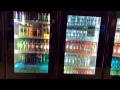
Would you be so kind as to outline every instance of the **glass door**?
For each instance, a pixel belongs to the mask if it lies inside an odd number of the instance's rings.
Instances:
[[[111,67],[110,71],[110,75],[115,76],[120,76],[120,18],[117,18],[116,28],[115,32],[114,43],[112,56]]]
[[[18,11],[14,11],[14,72],[17,73],[48,73],[49,63],[49,54],[50,36],[50,13],[46,13],[28,12]]]
[[[87,16],[71,15],[67,15],[67,19],[66,34],[65,52],[64,55],[64,74],[78,74],[91,75],[95,75],[96,64],[97,54],[99,38],[100,29],[101,21],[101,17],[93,16]]]
[[[56,34],[57,24],[56,26],[57,20],[57,12],[43,11],[33,11],[35,12],[29,11],[13,11],[15,12],[6,11],[5,13],[4,11],[5,21],[5,31],[8,33],[5,33],[7,37],[7,54],[6,71],[6,75],[8,79],[19,79],[17,78],[23,79],[27,79],[25,78],[32,79],[46,79],[55,78],[55,70],[56,50],[56,43],[54,43],[56,40]]]

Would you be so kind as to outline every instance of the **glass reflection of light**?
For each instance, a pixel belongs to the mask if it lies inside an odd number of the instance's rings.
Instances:
[[[19,65],[15,64],[15,68],[19,67],[17,66]]]
[[[18,50],[15,50],[14,53],[17,54],[18,54]]]
[[[14,38],[18,38],[18,34],[17,36],[15,33]]]

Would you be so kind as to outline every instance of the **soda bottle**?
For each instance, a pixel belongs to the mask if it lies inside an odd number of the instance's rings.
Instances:
[[[35,44],[36,46],[35,40],[32,40],[32,51],[35,51],[35,46],[36,48]]]
[[[22,35],[26,37],[28,32],[27,29],[27,24],[24,25],[24,29],[23,32],[24,30],[24,35]]]
[[[19,26],[19,35],[20,37],[23,36],[23,25],[21,23]]]
[[[33,36],[36,37],[37,35],[37,27],[35,26],[33,26]]]
[[[46,40],[46,50],[48,53],[49,49],[49,40]]]
[[[66,41],[66,50],[64,51],[69,52],[69,41]]]
[[[23,40],[20,40],[20,50],[23,50]]]
[[[45,64],[45,54],[42,54],[42,63]]]
[[[76,41],[73,41],[72,46],[73,44],[72,51],[73,52],[75,52],[76,48]]]
[[[43,41],[41,39],[40,44],[40,51],[43,51]]]
[[[42,14],[38,13],[38,21],[41,21],[41,15]]]
[[[50,22],[50,14],[48,14],[47,19],[48,17],[48,22]]]
[[[49,54],[47,52],[45,55],[46,64],[48,64],[49,60]]]
[[[28,50],[31,51],[32,45],[31,44],[31,40],[29,40],[28,43]]]
[[[25,46],[26,44],[24,38],[22,42],[23,46],[23,50],[25,50]]]
[[[46,13],[44,13],[44,21],[46,21],[47,15],[46,17]]]
[[[30,43],[30,50],[33,51],[34,51],[35,46],[34,45],[34,40],[31,40]]]
[[[44,50],[46,53],[46,40],[44,40]]]
[[[17,49],[20,50],[20,41],[19,38],[16,42],[17,45],[16,46]]]
[[[72,46],[73,48],[72,43],[74,42],[70,41],[69,48],[69,52],[72,52]]]
[[[37,37],[41,36],[40,35],[40,27],[37,27]]]
[[[33,29],[34,29],[32,24],[30,24],[29,29],[29,37],[33,37]]]
[[[42,16],[41,20],[43,23],[44,19],[44,14],[42,12]]]
[[[31,60],[31,57],[29,53],[27,56],[27,64],[30,64]]]
[[[28,55],[27,53],[25,56],[25,65],[27,65]]]
[[[36,51],[39,51],[39,47],[40,49],[39,45],[39,41],[37,39],[36,44],[36,49],[35,47]]]

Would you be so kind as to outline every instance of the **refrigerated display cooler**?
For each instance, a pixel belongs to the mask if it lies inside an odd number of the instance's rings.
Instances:
[[[61,43],[63,43],[64,44],[59,46],[64,49],[60,49],[59,54],[60,52],[59,63],[62,63],[59,68],[58,72],[59,78],[76,78],[74,79],[81,78],[101,78],[103,56],[104,52],[105,39],[105,35],[107,31],[106,29],[105,31],[105,27],[107,27],[107,20],[108,12],[96,12],[98,14],[95,14],[95,12],[84,12],[76,11],[71,12],[73,11],[69,12],[61,12],[62,17],[61,26]],[[64,37],[63,35],[64,32]]]
[[[7,21],[6,27],[10,27],[10,29],[11,30],[7,31],[8,28],[6,28],[6,29],[8,36],[12,37],[13,38],[8,38],[8,44],[7,63],[7,78],[46,78],[50,78],[54,77],[54,72],[55,72],[54,68],[55,64],[54,65],[55,57],[54,55],[55,51],[55,43],[53,43],[55,39],[54,35],[55,33],[56,26],[54,22],[50,22],[53,20],[57,21],[56,20],[57,15],[56,12],[42,12],[20,11],[15,11],[11,12],[5,12],[6,18],[6,23]],[[52,37],[51,35],[52,33]],[[10,53],[11,52],[13,53]]]
[[[103,71],[104,69],[103,78],[106,79],[120,79],[120,36],[119,38],[120,34],[120,13],[119,11],[115,11],[113,12],[112,10],[111,15],[110,24],[109,28],[109,32],[108,45],[107,45],[108,47],[106,51],[106,53],[108,53],[108,56],[107,54],[105,60],[106,58],[106,61],[104,63],[104,67]]]

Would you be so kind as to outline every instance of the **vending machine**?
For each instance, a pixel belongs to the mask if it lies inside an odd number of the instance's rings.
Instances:
[[[55,31],[57,27],[56,23],[52,21],[56,21],[57,23],[57,13],[55,12],[51,12],[47,11],[41,12],[35,11],[37,12],[27,11],[14,11],[12,12],[4,12],[6,19],[5,18],[6,26],[5,25],[8,38],[7,39],[7,61],[6,76],[7,74],[6,78],[31,78],[29,79],[38,78],[54,78],[55,72],[55,56],[56,52],[55,49],[56,43],[54,43],[56,39],[54,36],[56,31]]]
[[[102,66],[104,54],[104,49],[107,31],[107,24],[109,16],[109,12],[93,11],[69,11],[63,12],[63,11],[59,14],[61,14],[61,22],[60,35],[59,49],[58,64],[59,62],[58,69],[58,78],[71,79],[100,79],[102,75]]]

